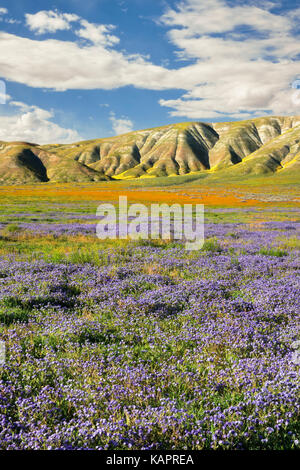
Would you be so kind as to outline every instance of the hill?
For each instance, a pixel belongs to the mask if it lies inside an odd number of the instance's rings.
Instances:
[[[300,170],[300,116],[296,117],[267,117],[244,121],[211,124],[198,122],[183,123],[132,132],[119,136],[67,144],[40,145],[23,142],[8,142],[0,141],[0,184],[18,184],[40,182],[76,182],[103,181],[113,179],[126,179],[201,174],[231,178],[275,174],[294,174]]]

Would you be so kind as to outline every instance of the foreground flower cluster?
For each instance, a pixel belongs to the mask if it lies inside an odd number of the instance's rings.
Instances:
[[[94,266],[90,264],[48,263],[42,260],[30,261],[4,257],[0,259],[0,338],[6,344],[6,362],[0,369],[0,449],[290,449],[299,447],[300,388],[298,363],[294,361],[292,344],[300,338],[299,251],[295,248],[276,249],[276,240],[281,236],[287,240],[299,236],[299,223],[269,223],[263,227],[240,230],[238,226],[211,225],[208,229],[215,238],[200,252],[187,253],[179,244],[132,243],[126,248],[111,249],[109,265]],[[274,244],[273,251],[262,248]]]

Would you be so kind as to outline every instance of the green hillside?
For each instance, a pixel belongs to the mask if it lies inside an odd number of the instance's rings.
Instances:
[[[168,177],[191,175],[213,178],[242,178],[263,175],[292,175],[299,174],[300,164],[300,116],[296,117],[265,117],[245,121],[210,124],[197,122],[182,123],[132,132],[119,136],[67,144],[40,145],[21,142],[8,142],[0,141],[0,184],[15,184],[41,182],[82,182],[103,181],[113,179],[125,179]]]

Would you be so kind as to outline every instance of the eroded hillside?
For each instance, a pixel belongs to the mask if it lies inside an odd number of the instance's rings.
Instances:
[[[298,171],[300,166],[300,116],[296,117],[266,117],[246,121],[210,124],[197,122],[185,123],[138,131],[114,137],[81,142],[65,145],[40,145],[21,142],[0,142],[0,183],[59,182],[75,182],[98,181],[114,178],[118,179],[182,175],[201,171],[216,172],[221,171],[225,174],[239,175],[273,173],[279,171]]]

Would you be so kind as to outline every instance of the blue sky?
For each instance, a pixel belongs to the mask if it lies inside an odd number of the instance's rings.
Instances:
[[[138,129],[185,121],[227,121],[274,114],[300,114],[298,92],[292,85],[300,75],[300,1],[178,0],[66,0],[62,1],[0,0],[0,78],[6,87],[6,97],[0,87],[0,139],[34,141],[39,143],[64,142],[103,137]]]

